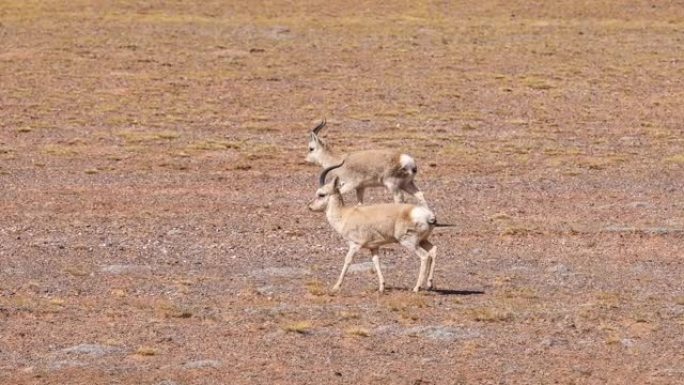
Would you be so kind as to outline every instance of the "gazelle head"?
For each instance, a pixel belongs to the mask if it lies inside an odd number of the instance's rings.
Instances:
[[[340,167],[345,163],[343,162],[338,165],[329,167],[323,170],[319,178],[319,188],[316,192],[316,199],[308,206],[311,211],[325,211],[331,196],[339,194],[340,181],[338,176],[335,176],[331,182],[326,183],[326,175],[332,170]]]
[[[318,133],[324,128],[326,124],[326,120],[324,118],[323,121],[312,130],[310,134],[308,145],[308,153],[306,157],[306,161],[312,163],[320,163],[321,154],[326,148],[326,144],[318,137]]]

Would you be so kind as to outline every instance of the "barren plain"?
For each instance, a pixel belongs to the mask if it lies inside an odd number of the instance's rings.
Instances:
[[[552,2],[528,1],[229,1],[1,1],[0,13],[0,384],[452,384],[684,384],[684,48],[684,6],[681,2],[633,1]],[[419,161],[418,182],[440,221],[458,224],[456,229],[437,229],[432,238],[438,249],[435,291],[412,294],[419,260],[398,247],[387,248],[381,257],[389,291],[378,295],[367,252],[359,257],[340,294],[328,293],[341,268],[346,246],[320,215],[305,208],[314,195],[319,168],[305,162],[307,132],[324,116],[329,122],[323,137],[339,151],[376,147],[400,148]],[[386,190],[367,191],[371,203],[391,200]]]

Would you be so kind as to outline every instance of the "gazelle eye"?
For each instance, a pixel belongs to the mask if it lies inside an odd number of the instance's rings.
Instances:
[[[310,152],[313,152],[314,150],[313,146],[312,148],[311,146],[309,149]]]
[[[323,198],[327,195],[323,193],[319,193],[316,195],[320,198]]]

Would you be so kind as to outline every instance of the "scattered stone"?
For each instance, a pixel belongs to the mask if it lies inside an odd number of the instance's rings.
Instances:
[[[419,326],[408,328],[404,328],[394,325],[385,325],[375,329],[374,334],[381,334],[404,335],[422,337],[442,341],[452,341],[460,339],[472,339],[481,337],[480,333],[476,331],[466,329],[462,329],[446,326],[437,325]]]
[[[621,344],[625,347],[631,347],[635,346],[636,342],[634,339],[633,339],[626,338],[621,340]]]
[[[406,329],[402,334],[409,335],[416,335],[435,340],[452,341],[459,339],[471,339],[480,337],[480,333],[465,329],[458,329],[453,327],[441,326],[436,325],[434,326],[418,326]]]
[[[121,349],[117,347],[101,345],[97,344],[82,344],[70,347],[61,350],[61,352],[69,354],[88,355],[88,356],[97,357],[103,356],[109,354],[117,353],[121,351]]]
[[[74,360],[60,360],[58,361],[52,362],[48,365],[48,369],[51,370],[59,370],[64,368],[68,368],[81,367],[86,366],[86,363],[80,361]]]
[[[570,269],[566,266],[562,264],[558,264],[548,268],[547,270],[548,272],[555,273],[559,275],[567,275],[570,271]]]
[[[264,30],[266,37],[273,39],[278,40],[288,39],[291,38],[291,31],[288,27],[282,26],[276,26],[272,28],[265,31]]]
[[[110,265],[102,267],[101,270],[102,272],[115,275],[124,274],[149,270],[150,268],[147,266],[128,264],[113,264],[115,265]]]
[[[299,268],[283,267],[272,267],[268,268],[255,270],[250,273],[251,276],[260,278],[269,277],[300,277],[310,275],[311,271],[308,269]]]
[[[256,288],[257,293],[264,296],[272,296],[275,292],[275,287],[271,285],[265,285],[267,286],[263,286]]]
[[[568,341],[563,339],[551,338],[546,338],[541,342],[541,346],[544,347],[550,347],[567,345]]]
[[[679,234],[684,233],[684,229],[673,228],[665,227],[650,227],[642,228],[623,226],[616,226],[608,226],[603,228],[603,232],[614,233],[638,233],[652,235],[660,235]]]
[[[641,144],[641,139],[637,137],[629,136],[624,136],[620,138],[619,137],[619,141],[625,144],[625,145],[636,146]]]
[[[362,262],[364,263],[359,263],[353,264],[349,266],[348,272],[353,273],[374,271],[374,266],[373,262]],[[382,271],[387,270],[387,266],[381,263],[381,267]]]
[[[637,201],[638,202],[633,202],[629,204],[625,205],[628,207],[633,208],[649,208],[653,207],[653,205],[647,202],[643,202]]]
[[[186,369],[191,369],[212,368],[218,368],[222,365],[220,361],[214,360],[199,360],[197,361],[191,361],[184,364],[183,367]]]

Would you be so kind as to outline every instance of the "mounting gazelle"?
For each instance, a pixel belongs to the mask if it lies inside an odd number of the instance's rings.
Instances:
[[[428,207],[423,194],[415,185],[414,178],[417,172],[416,162],[412,157],[394,150],[367,150],[352,152],[348,154],[337,154],[324,142],[319,138],[318,134],[326,125],[325,119],[311,131],[308,146],[309,153],[306,157],[307,162],[315,163],[327,168],[340,163],[344,160],[344,165],[334,172],[335,176],[339,177],[341,194],[355,190],[359,204],[363,203],[364,189],[370,187],[385,187],[393,194],[394,202],[399,203],[404,202],[402,191],[412,194],[423,206]]]
[[[420,259],[420,269],[416,286],[412,289],[416,293],[425,282],[427,289],[432,289],[436,254],[436,247],[427,240],[434,227],[450,225],[437,224],[435,215],[428,208],[411,204],[391,203],[345,207],[341,193],[339,176],[335,176],[331,182],[325,183],[327,174],[335,169],[343,167],[345,161],[340,164],[328,167],[321,173],[316,198],[308,207],[313,211],[325,211],[328,222],[348,243],[349,247],[340,276],[332,290],[338,291],[355,254],[362,248],[369,249],[379,282],[379,292],[384,291],[384,281],[379,262],[379,247],[387,244],[398,243],[418,255]]]

